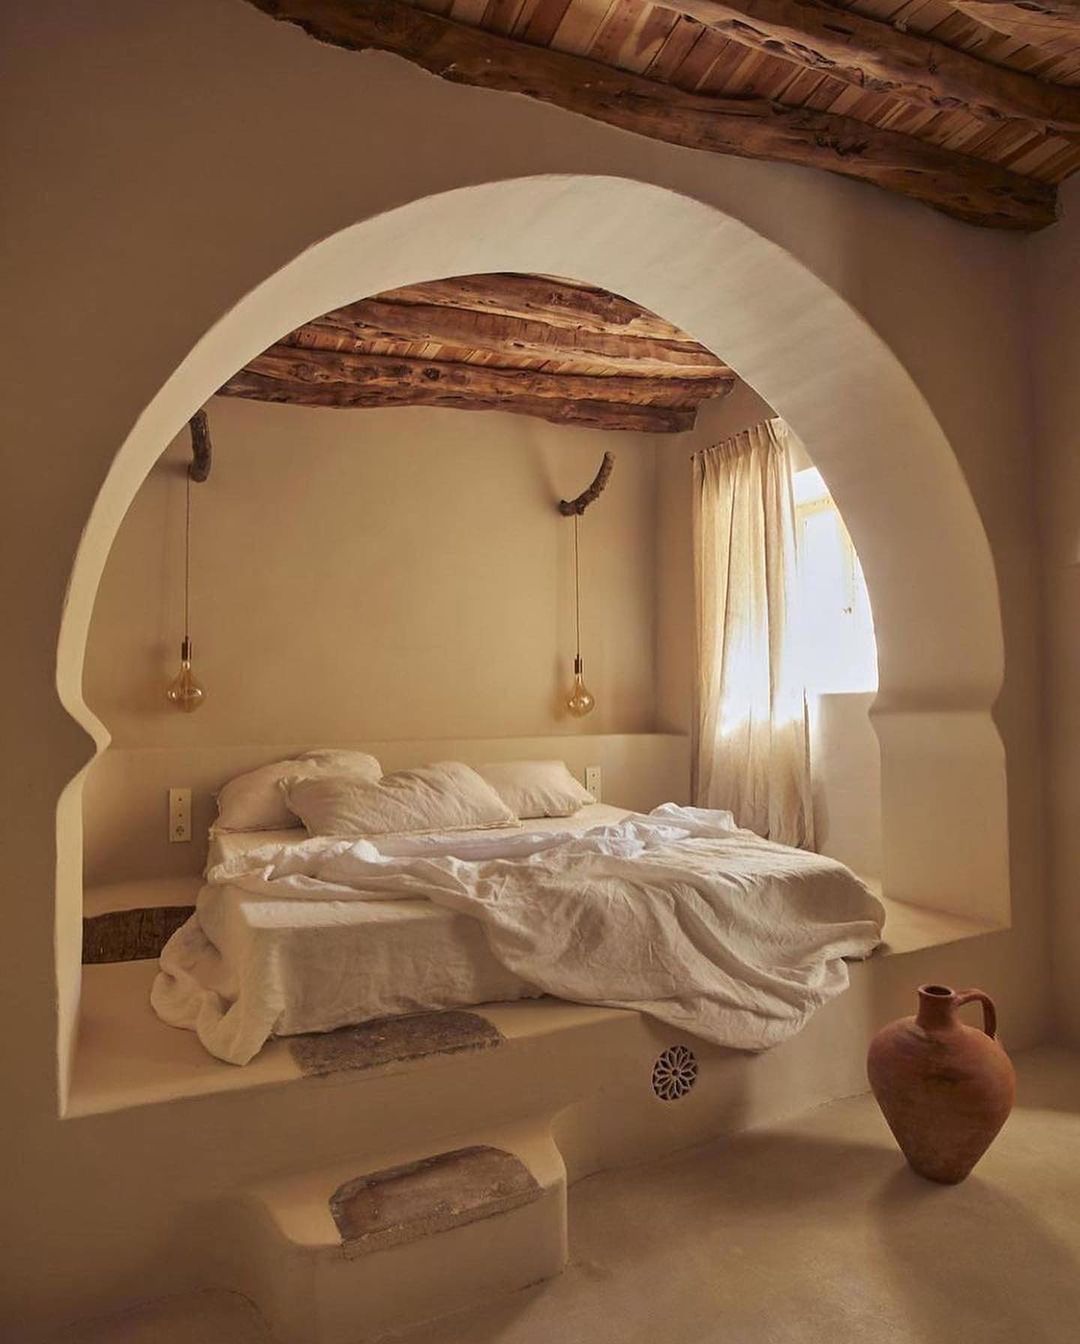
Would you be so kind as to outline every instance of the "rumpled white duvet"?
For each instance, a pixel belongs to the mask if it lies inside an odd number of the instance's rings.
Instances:
[[[323,1003],[318,1021],[305,1024],[303,1000],[320,968],[280,953],[252,959],[243,932],[216,917],[215,904],[227,890],[259,903],[427,901],[477,922],[494,959],[524,987],[572,1001],[634,1009],[721,1046],[762,1051],[797,1033],[813,1011],[848,986],[847,958],[866,958],[881,940],[884,907],[856,876],[835,860],[777,845],[734,827],[729,814],[670,805],[583,833],[510,831],[460,837],[390,837],[381,842],[320,838],[259,849],[227,859],[210,870],[195,913],[165,946],[151,999],[165,1022],[195,1030],[208,1051],[233,1063],[246,1063],[274,1033],[318,1029],[328,1021]],[[356,1007],[341,1003],[336,1021],[358,1020]],[[464,991],[460,1004],[440,1000],[443,1007],[477,1003]]]

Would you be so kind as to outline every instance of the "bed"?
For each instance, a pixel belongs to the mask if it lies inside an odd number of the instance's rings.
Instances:
[[[721,1044],[761,1050],[796,1032],[812,1011],[847,986],[844,958],[868,956],[880,940],[884,914],[879,902],[855,876],[835,861],[778,846],[733,828],[729,816],[667,805],[646,816],[595,803],[569,818],[534,819],[517,828],[442,836],[380,837],[379,843],[310,838],[302,831],[239,833],[216,836],[194,916],[168,941],[151,997],[156,1013],[171,1025],[195,1031],[209,1052],[234,1065],[248,1062],[271,1036],[323,1031],[380,1017],[553,994],[566,999],[635,1008]]]

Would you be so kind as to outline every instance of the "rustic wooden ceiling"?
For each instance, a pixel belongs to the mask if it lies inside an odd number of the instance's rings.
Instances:
[[[729,392],[735,375],[717,357],[669,323],[621,297],[587,285],[557,278],[510,274],[489,274],[436,281],[386,292],[327,314],[290,333],[252,361],[219,390],[225,395],[311,406],[350,407],[434,406],[470,410],[504,410],[564,423],[608,429],[677,432],[691,428],[700,402]]]
[[[1080,166],[1080,0],[681,0],[658,4],[630,0],[249,0],[259,8],[339,47],[391,51],[451,81],[524,94],[657,139],[710,151],[816,166],[905,194],[974,224],[1035,230],[1056,218],[1056,185]]]

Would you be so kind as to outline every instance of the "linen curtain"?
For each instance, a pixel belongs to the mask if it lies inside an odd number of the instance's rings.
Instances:
[[[813,848],[813,817],[805,686],[801,673],[795,621],[797,598],[796,539],[789,429],[776,418],[754,426],[694,457],[694,534],[697,635],[696,731],[693,747],[693,799],[698,806],[731,810],[738,824],[772,840],[794,846]]]

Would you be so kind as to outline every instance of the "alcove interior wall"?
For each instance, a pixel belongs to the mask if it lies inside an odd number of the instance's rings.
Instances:
[[[526,416],[420,408],[345,410],[278,405],[218,397],[208,407],[215,448],[211,477],[192,489],[192,626],[197,668],[208,689],[206,704],[190,717],[169,710],[161,690],[176,669],[182,627],[184,472],[190,453],[187,432],[181,433],[154,467],[132,504],[110,554],[95,608],[85,671],[86,700],[108,726],[115,747],[271,743],[288,740],[447,738],[648,732],[653,727],[655,470],[653,436],[556,426]],[[588,720],[574,720],[563,706],[574,649],[572,523],[557,513],[556,502],[585,488],[606,449],[617,453],[617,468],[606,493],[581,522],[583,639],[598,706]]]
[[[636,777],[616,770],[606,782],[605,797],[630,806],[649,749],[663,797],[688,802],[687,766],[693,710],[694,623],[690,501],[691,453],[774,413],[750,388],[740,382],[733,393],[704,407],[692,432],[672,436],[583,430],[516,415],[431,409],[333,410],[214,398],[208,407],[215,449],[211,479],[192,487],[191,613],[196,668],[209,694],[195,715],[179,715],[164,702],[163,689],[175,671],[183,616],[183,538],[189,435],[183,430],[154,465],[125,515],[106,564],[89,633],[84,682],[87,703],[112,734],[110,748],[90,769],[84,789],[85,873],[88,884],[197,871],[205,855],[201,834],[186,848],[166,844],[165,787],[188,787],[233,748],[342,744],[430,740],[543,739],[551,756],[568,756],[565,737],[667,735],[683,744],[632,745]],[[840,697],[814,744],[814,781],[821,847],[873,879],[880,875],[880,778],[867,697]],[[564,703],[574,644],[572,528],[553,503],[583,488],[606,449],[618,458],[609,488],[581,523],[583,638],[587,673],[598,707],[586,720],[573,719]],[[196,828],[205,830],[210,800],[197,795]],[[176,775],[156,779],[149,764]]]

